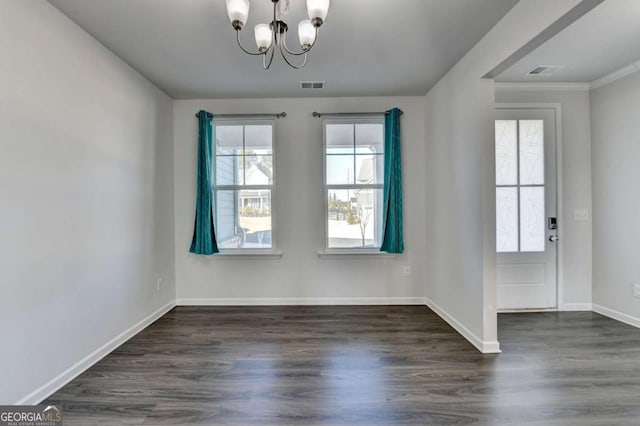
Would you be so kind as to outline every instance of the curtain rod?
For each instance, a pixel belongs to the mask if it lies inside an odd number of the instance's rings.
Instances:
[[[272,117],[279,118],[283,118],[287,116],[286,112],[282,112],[280,113],[271,113],[249,114],[215,114],[207,113],[207,117],[212,118],[239,118],[246,117],[259,118]],[[199,118],[199,112],[194,115]]]
[[[313,116],[319,118],[323,116],[373,116],[386,115],[391,114],[388,112],[355,112],[351,113],[347,112],[325,113],[313,112]],[[402,115],[404,111],[399,110],[400,115]]]

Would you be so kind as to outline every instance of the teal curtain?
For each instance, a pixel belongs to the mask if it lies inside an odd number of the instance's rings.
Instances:
[[[199,125],[197,171],[197,197],[194,230],[190,252],[200,255],[211,255],[219,252],[217,245],[215,234],[213,216],[213,166],[212,119],[211,114],[205,111],[201,110],[198,115]]]
[[[380,251],[391,253],[401,253],[404,251],[403,234],[403,206],[402,183],[401,155],[400,111],[397,107],[385,113],[385,131],[384,174],[385,178],[384,183],[383,210],[383,240]]]

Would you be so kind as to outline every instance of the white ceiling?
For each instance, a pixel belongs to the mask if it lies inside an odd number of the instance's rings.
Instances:
[[[260,58],[248,56],[240,51],[236,44],[235,33],[227,19],[225,0],[48,0],[55,6],[138,71],[175,98],[223,98],[258,97],[424,95],[518,0],[334,0],[316,45],[310,55],[307,67],[298,71],[288,69],[277,56],[270,71],[263,71]],[[246,29],[240,33],[246,44],[253,49],[253,27],[260,22],[267,22],[271,12],[271,0],[251,0],[251,11]],[[291,10],[285,19],[292,29],[290,46],[297,40],[297,23],[306,15],[306,0],[291,0]],[[326,81],[326,89],[314,91],[299,89],[301,79]]]
[[[604,2],[497,77],[495,81],[504,82],[578,82],[589,83],[639,60],[640,56],[640,0],[605,0]],[[563,65],[562,69],[550,76],[526,76],[527,72],[539,65]]]

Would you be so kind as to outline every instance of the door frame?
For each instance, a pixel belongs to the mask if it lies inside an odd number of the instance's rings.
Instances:
[[[543,109],[554,110],[556,141],[555,147],[556,151],[556,215],[558,222],[557,236],[559,237],[559,242],[556,253],[556,307],[548,309],[514,310],[501,310],[502,313],[515,312],[556,311],[561,311],[564,304],[564,226],[562,218],[564,218],[563,192],[562,145],[562,108],[561,103],[495,103],[494,109],[506,109],[510,110],[525,109]]]

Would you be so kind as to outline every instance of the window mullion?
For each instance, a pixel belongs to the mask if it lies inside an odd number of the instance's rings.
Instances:
[[[517,185],[517,189],[516,193],[517,197],[517,230],[518,248],[518,252],[521,252],[521,209],[520,205],[521,201],[521,190],[520,167],[520,120],[516,120],[516,156],[517,174],[516,179]]]
[[[246,184],[246,126],[244,125],[242,126],[243,132],[243,140],[242,161],[242,165],[243,181],[242,179],[243,184]]]
[[[353,184],[356,184],[357,180],[356,173],[356,158],[357,160],[356,153],[356,125],[357,124],[353,123],[353,179]]]
[[[357,184],[353,185],[349,184],[342,185],[325,185],[326,190],[348,190],[352,189],[356,190],[361,189],[384,189],[384,184]]]

